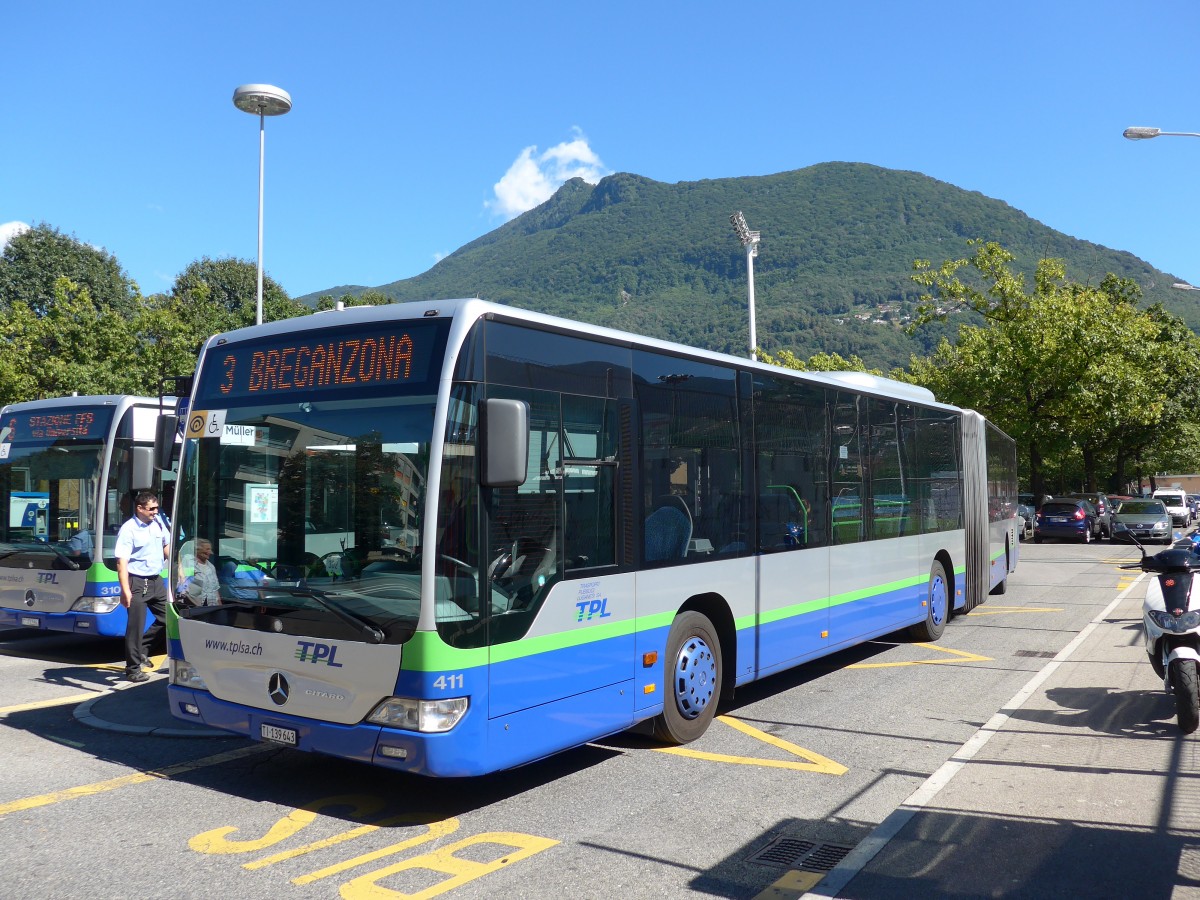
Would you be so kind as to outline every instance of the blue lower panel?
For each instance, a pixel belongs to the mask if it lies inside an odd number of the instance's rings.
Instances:
[[[261,740],[261,725],[266,724],[295,730],[298,738],[297,749],[367,762],[374,762],[375,747],[382,729],[374,725],[339,725],[285,715],[270,713],[219,700],[206,692],[173,686],[168,686],[168,696],[171,712],[176,718],[193,723],[201,722],[206,725],[256,740]],[[192,704],[199,709],[199,717],[186,713],[183,704]]]
[[[924,621],[926,609],[922,604],[928,593],[928,583],[922,582],[892,591],[886,591],[846,603],[835,605],[830,608],[829,647],[848,645]]]
[[[419,774],[448,777],[479,775],[521,765],[630,727],[633,723],[631,699],[632,681],[556,701],[490,721],[477,701],[452,733],[423,735],[366,724],[339,725],[252,709],[217,699],[207,692],[172,686],[168,688],[169,707],[176,718],[217,728],[258,741],[263,723],[295,730],[297,737],[296,749],[360,761]],[[185,703],[197,707],[199,716],[186,713]],[[382,747],[392,748],[393,756],[380,753]],[[401,760],[393,754],[397,749],[405,754]]]
[[[797,615],[759,626],[759,675],[781,670],[827,653],[831,644],[829,638],[821,638],[821,633],[828,628],[828,610],[823,608],[809,613]],[[748,628],[742,633],[751,639],[754,633]]]
[[[488,769],[507,768],[532,761],[631,727],[634,723],[632,706],[633,682],[627,681],[493,719],[488,721]]]
[[[0,609],[0,625],[33,628],[44,630],[82,634],[92,634],[107,637],[123,637],[126,631],[128,618],[126,608],[119,606],[111,612],[103,614],[89,613],[52,613],[6,609]],[[147,613],[147,628],[154,619],[153,614]]]

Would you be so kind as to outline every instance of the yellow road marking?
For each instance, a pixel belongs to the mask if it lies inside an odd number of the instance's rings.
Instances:
[[[746,723],[728,716],[716,716],[717,720],[755,739],[771,745],[808,761],[802,762],[720,754],[679,747],[653,748],[657,751],[686,757],[724,763],[788,769],[840,776],[849,771],[846,767],[834,761],[753,727]]]
[[[0,708],[0,717],[13,713],[70,704],[79,703],[95,698],[101,694],[102,689],[81,694],[74,694],[49,700],[37,701]]]
[[[92,796],[125,787],[157,780],[170,779],[184,773],[211,766],[222,764],[272,748],[268,746],[256,745],[157,770],[152,770],[85,785],[81,785],[63,790],[21,799],[0,804],[0,816],[13,812],[23,811],[64,801]]]
[[[943,647],[928,643],[918,643],[914,645],[949,655],[948,657],[920,660],[878,663],[867,663],[853,664],[845,667],[849,669],[860,669],[894,667],[918,665],[929,665],[968,662],[975,662],[992,661],[992,658],[980,655]],[[974,610],[971,615],[976,615]]]
[[[816,886],[823,877],[822,873],[789,870],[788,872],[767,888],[755,896],[754,900],[795,900]]]

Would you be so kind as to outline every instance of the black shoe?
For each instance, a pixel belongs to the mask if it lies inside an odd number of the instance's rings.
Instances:
[[[130,682],[139,683],[148,681],[150,677],[147,673],[139,668],[139,669],[132,672],[127,672],[124,679]]]

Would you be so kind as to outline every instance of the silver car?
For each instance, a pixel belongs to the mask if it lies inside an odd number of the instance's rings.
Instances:
[[[1135,538],[1139,543],[1149,543],[1154,542],[1168,544],[1173,543],[1171,517],[1162,501],[1157,499],[1132,499],[1119,502],[1113,515],[1111,539],[1115,541],[1128,541]]]

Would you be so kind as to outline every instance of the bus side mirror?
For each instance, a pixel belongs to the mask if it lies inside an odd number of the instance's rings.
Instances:
[[[131,480],[130,487],[132,491],[150,490],[154,488],[155,476],[153,448],[145,446],[132,447],[131,462]]]
[[[484,404],[480,431],[481,435],[482,484],[487,487],[517,487],[525,482],[528,470],[528,446],[529,442],[528,405],[522,401],[502,399],[487,399]]]
[[[175,415],[168,415],[164,414],[157,419],[153,455],[153,462],[156,469],[168,472],[172,467],[175,456],[176,442],[179,423],[179,417]]]

